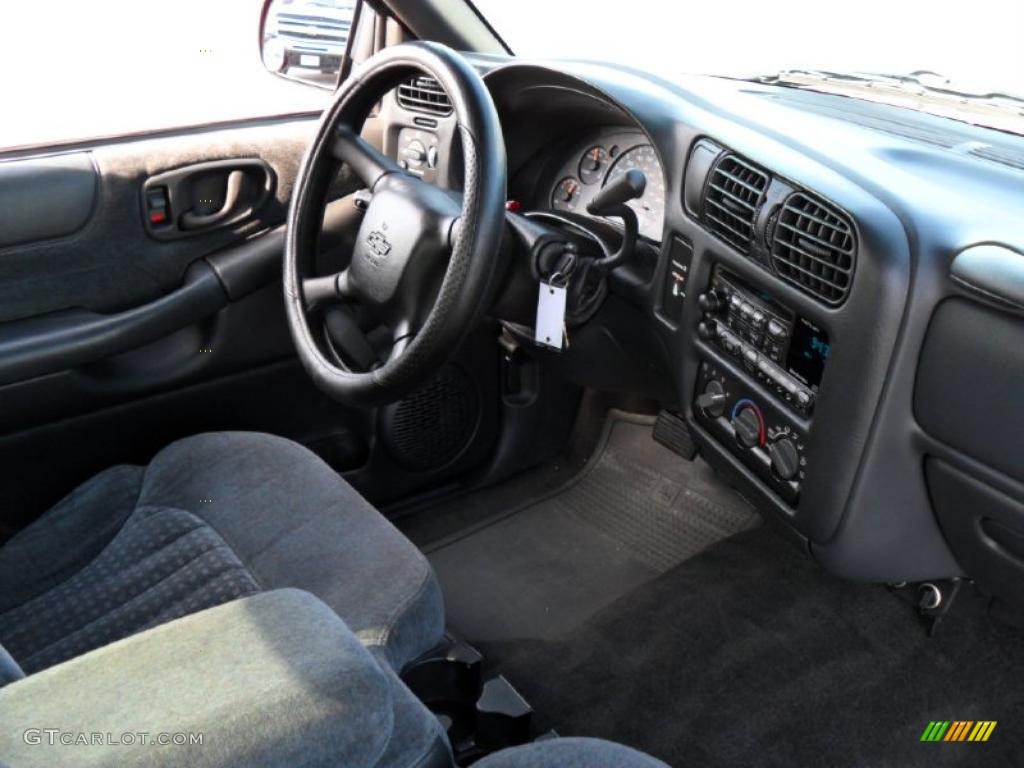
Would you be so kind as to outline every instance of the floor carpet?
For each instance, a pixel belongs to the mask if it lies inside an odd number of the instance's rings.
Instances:
[[[591,619],[556,638],[486,642],[479,645],[498,671],[506,675],[535,707],[538,729],[555,728],[560,734],[597,736],[620,741],[648,752],[679,768],[730,766],[912,767],[1024,766],[1024,636],[1019,630],[975,613],[949,615],[930,639],[909,604],[880,586],[853,584],[826,576],[798,550],[767,527],[728,539],[614,602]],[[932,720],[994,720],[998,723],[987,743],[921,743],[920,738]]]
[[[640,748],[679,768],[782,766],[841,768],[1024,766],[1024,631],[990,618],[966,589],[931,639],[908,602],[883,587],[845,582],[823,573],[803,552],[769,526],[759,527],[748,506],[701,462],[687,463],[651,440],[650,419],[619,415],[609,421],[589,462],[566,482],[565,467],[544,476],[533,499],[529,475],[462,500],[418,530],[434,534],[427,550],[444,586],[451,629],[483,650],[490,673],[504,673],[534,706],[537,731],[602,737]],[[994,720],[998,723],[986,743],[921,742],[925,729],[934,721]]]

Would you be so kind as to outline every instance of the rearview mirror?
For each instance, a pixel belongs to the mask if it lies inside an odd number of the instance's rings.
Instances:
[[[289,79],[331,89],[335,87],[351,29],[357,0],[268,0],[264,5],[260,34],[261,54],[264,65],[270,72]]]

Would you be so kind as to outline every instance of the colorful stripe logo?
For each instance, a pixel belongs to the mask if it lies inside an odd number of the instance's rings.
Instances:
[[[998,721],[931,721],[919,740],[925,742],[936,742],[940,741],[955,742],[969,741],[974,742],[988,741]]]

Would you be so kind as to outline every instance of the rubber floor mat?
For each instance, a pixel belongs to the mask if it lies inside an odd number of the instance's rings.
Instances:
[[[519,638],[550,638],[569,631],[610,603],[726,537],[759,525],[760,517],[703,462],[687,462],[652,439],[653,418],[612,412],[594,455],[580,473],[558,491],[495,514],[474,527],[444,539],[426,550],[444,587],[449,624],[468,640],[480,642]]]

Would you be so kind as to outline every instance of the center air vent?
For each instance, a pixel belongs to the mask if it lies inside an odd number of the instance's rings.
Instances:
[[[437,81],[427,76],[418,76],[398,86],[397,91],[397,102],[406,110],[440,116],[446,116],[452,113],[452,104],[447,94]]]
[[[749,253],[754,234],[753,227],[757,211],[763,200],[769,179],[766,174],[733,154],[726,154],[713,168],[705,188],[702,209],[702,216],[706,226],[743,253]]]
[[[849,292],[855,263],[856,243],[853,228],[848,217],[837,209],[802,192],[795,192],[787,198],[774,228],[771,253],[774,269],[780,276],[830,305],[842,304]]]

